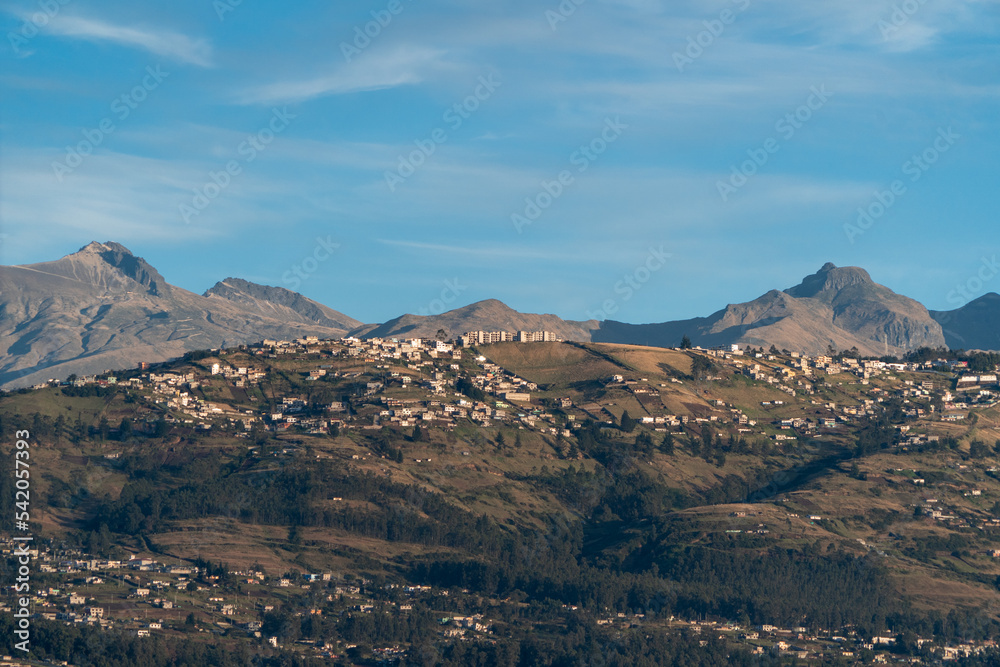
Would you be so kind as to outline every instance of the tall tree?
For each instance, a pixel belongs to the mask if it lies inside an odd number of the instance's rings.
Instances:
[[[102,441],[106,441],[109,435],[110,431],[110,425],[106,416],[102,416],[98,426],[98,432]]]
[[[674,441],[673,434],[668,432],[664,436],[660,446],[661,452],[667,455],[673,455],[675,446]]]
[[[133,429],[131,419],[126,417],[121,420],[118,430],[119,432],[119,441],[127,441],[132,435]]]
[[[621,428],[624,432],[631,433],[635,428],[637,424],[636,420],[632,418],[629,414],[627,410],[625,410],[622,415],[621,420]]]

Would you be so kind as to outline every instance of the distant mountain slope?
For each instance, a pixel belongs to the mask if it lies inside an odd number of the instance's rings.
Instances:
[[[821,354],[831,345],[838,350],[855,348],[868,355],[899,354],[921,346],[939,347],[946,343],[940,327],[921,304],[874,282],[865,270],[855,267],[839,268],[829,263],[797,285],[782,292],[774,290],[750,302],[731,305],[707,317],[658,324],[634,325],[611,321],[604,322],[593,337],[593,341],[665,346],[677,346],[684,335],[688,335],[694,344],[708,347],[733,343],[766,347],[770,345],[811,354]]]
[[[596,320],[582,322],[561,320],[558,316],[547,314],[524,314],[512,309],[498,300],[488,299],[438,315],[422,316],[407,314],[380,325],[366,325],[353,331],[352,335],[363,338],[420,337],[434,337],[441,328],[452,339],[467,331],[516,331],[520,330],[533,331],[547,330],[566,340],[590,341],[591,331],[599,327]]]
[[[286,339],[310,335],[325,337],[435,337],[442,329],[450,339],[474,330],[548,330],[569,341],[621,343],[673,347],[687,334],[695,345],[710,346],[732,344],[783,348],[813,354],[856,347],[866,355],[900,354],[922,346],[1000,349],[1000,295],[989,294],[955,311],[929,313],[921,304],[874,282],[862,268],[826,265],[791,289],[771,291],[748,303],[732,304],[704,318],[638,325],[612,321],[568,321],[551,314],[524,314],[492,298],[434,316],[403,315],[382,324],[365,324],[289,290],[227,277],[201,295],[170,285],[156,269],[118,243],[94,243],[58,260],[23,266],[0,266],[0,387],[20,387],[56,377],[133,367],[140,361],[159,362],[196,349],[230,346],[270,338]]]
[[[206,297],[224,299],[237,305],[246,312],[253,312],[263,317],[313,324],[319,324],[326,327],[349,330],[359,327],[363,323],[297,293],[283,288],[261,285],[237,278],[231,277],[217,283],[202,295]]]
[[[168,284],[156,269],[118,243],[93,243],[59,260],[30,265],[0,267],[0,386],[19,387],[56,377],[133,367],[140,361],[157,362],[182,355],[186,351],[255,342],[265,338],[291,338],[311,334],[326,337],[342,337],[356,321],[324,308],[316,308],[324,324],[310,322],[308,299],[299,302],[281,291],[274,315],[266,315],[266,299],[259,297],[251,308],[240,304],[238,297],[201,296]],[[337,316],[343,317],[343,326],[334,326]]]
[[[931,316],[941,325],[948,347],[954,349],[1000,350],[1000,294],[988,293],[955,310],[949,311],[930,311]]]

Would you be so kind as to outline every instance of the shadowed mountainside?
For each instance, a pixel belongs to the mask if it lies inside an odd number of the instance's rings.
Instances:
[[[931,315],[942,327],[948,347],[954,349],[1000,350],[1000,294],[990,292],[957,309],[950,311],[930,311]]]

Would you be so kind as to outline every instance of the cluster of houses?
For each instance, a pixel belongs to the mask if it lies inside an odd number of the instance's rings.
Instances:
[[[98,558],[74,549],[53,549],[52,545],[43,544],[28,551],[41,572],[64,577],[64,583],[32,591],[30,597],[34,618],[74,625],[94,625],[107,629],[122,628],[141,638],[180,626],[184,615],[190,610],[197,610],[214,620],[215,632],[231,626],[241,628],[250,635],[263,640],[261,615],[274,610],[275,605],[221,592],[217,576],[207,576],[204,570],[187,564],[167,564],[132,554],[127,560]],[[389,583],[376,590],[372,581],[364,578],[343,579],[331,572],[291,574],[269,578],[262,572],[252,569],[230,571],[244,589],[249,585],[309,589],[325,592],[319,598],[351,614],[409,613],[416,599],[447,600],[449,591],[428,586]],[[478,614],[473,616],[451,615],[440,619],[442,638],[462,640],[492,633],[493,622]],[[11,557],[17,544],[12,538],[0,538],[0,555]],[[164,617],[139,620],[137,610],[144,606],[157,610]],[[314,604],[302,613],[322,614],[332,608]],[[335,647],[328,644],[315,647],[321,654],[331,656]],[[404,650],[397,647],[383,649],[384,656],[400,655]],[[7,604],[0,602],[0,614],[12,611]],[[277,639],[269,636],[268,641],[278,647]],[[386,601],[386,590],[395,600]],[[178,592],[182,592],[179,607]]]
[[[793,388],[781,385],[794,380],[798,387],[806,389],[807,393],[815,393],[810,385],[816,378],[816,371],[822,371],[827,375],[850,373],[860,378],[862,384],[867,384],[871,378],[891,371],[902,372],[916,372],[920,369],[918,364],[898,363],[888,363],[877,360],[845,358],[838,362],[828,356],[810,357],[791,352],[787,365],[780,365],[772,369],[761,365],[763,361],[783,364],[776,356],[768,353],[754,352],[748,358],[761,360],[761,362],[735,360],[735,365],[742,369],[743,374],[755,380],[768,382],[795,396]],[[714,356],[730,356],[715,349]]]
[[[846,373],[856,376],[858,385],[870,385],[870,380],[878,376],[904,372],[921,373],[938,370],[961,372],[968,362],[940,360],[924,362],[893,363],[870,359],[856,359],[848,357],[835,361],[832,357],[823,355],[811,357],[792,352],[787,358],[763,352],[744,352],[734,346],[704,351],[709,355],[728,360],[744,375],[756,381],[764,382],[794,397],[799,393],[815,395],[819,370],[827,377]],[[930,416],[936,409],[931,399],[940,398],[943,410],[939,417],[944,421],[963,421],[971,404],[991,406],[997,404],[1000,387],[995,372],[980,375],[963,375],[955,381],[955,389],[962,397],[955,396],[940,377],[923,380],[904,380],[901,387],[890,392],[873,386],[869,393],[875,398],[863,398],[861,404],[840,406],[834,419],[819,419],[816,424],[804,423],[806,429],[813,430],[817,427],[833,427],[876,414],[880,403],[897,396],[906,404],[904,411],[907,416],[917,418]],[[915,399],[929,403],[928,407],[910,405]],[[780,428],[789,428],[788,424],[781,422]]]
[[[115,590],[116,596],[132,600],[144,600],[161,609],[172,609],[174,604],[171,600],[150,597],[152,590],[163,590],[170,582],[153,580],[148,584],[141,584],[141,578],[153,575],[167,575],[177,578],[180,587],[186,587],[190,578],[199,575],[199,568],[184,564],[169,565],[132,555],[128,560],[98,559],[74,550],[56,552],[46,545],[29,550],[40,572],[72,579],[91,591],[103,586]],[[51,586],[31,591],[30,600],[36,617],[52,621],[62,621],[68,624],[92,624],[114,628],[115,621],[107,612],[107,598],[99,604],[93,597],[74,590],[78,584],[68,581],[60,587]],[[141,625],[136,631],[139,636],[148,636],[150,629],[154,630],[162,628],[161,622],[155,621]],[[8,557],[15,548],[14,540],[0,538],[0,553]],[[122,594],[122,586],[127,586],[127,590]],[[118,577],[114,582],[108,577]]]
[[[956,391],[962,394],[962,403],[995,404],[1000,393],[1000,384],[996,373],[987,373],[978,375],[961,375],[956,382]]]
[[[439,620],[441,625],[448,626],[441,632],[442,636],[450,638],[458,638],[465,637],[469,632],[484,633],[491,633],[492,623],[484,619],[482,614],[477,614],[472,616],[457,616],[445,617]]]
[[[187,415],[186,423],[203,423],[222,416],[233,417],[242,413],[226,404],[209,402],[192,395],[190,391],[202,387],[202,379],[193,372],[183,373],[151,373],[143,378],[134,378],[130,381],[133,385],[150,389],[154,402],[174,412]],[[243,376],[233,375],[233,377],[246,378],[245,372]]]
[[[863,651],[871,652],[868,656],[878,664],[897,660],[898,656],[892,656],[892,649],[897,640],[894,636],[863,636],[850,627],[838,630],[812,629],[800,626],[787,628],[769,624],[760,624],[748,627],[735,623],[710,620],[684,620],[671,616],[666,619],[669,626],[696,636],[708,636],[740,642],[751,648],[751,652],[758,655],[768,653],[804,660],[846,659],[852,661],[860,658]],[[919,638],[914,641],[919,648],[928,647],[936,658],[947,661],[977,656],[997,647],[993,640],[953,644],[937,644],[933,639]],[[641,628],[646,618],[644,613],[619,614],[597,619],[597,625],[618,628]]]
[[[563,340],[550,331],[470,331],[459,336],[458,341],[464,347],[477,346],[507,342],[520,342],[524,343],[539,342],[557,342]]]
[[[464,371],[458,362],[462,361],[462,350],[449,343],[428,339],[386,340],[376,338],[367,340],[349,339],[326,344],[324,351],[333,357],[358,358],[372,365],[368,373],[335,370],[330,364],[308,372],[308,378],[353,382],[364,399],[349,412],[346,404],[338,401],[323,406],[322,415],[304,416],[307,405],[300,398],[284,397],[281,410],[267,414],[267,421],[274,429],[301,428],[313,433],[326,433],[333,427],[377,430],[387,425],[406,427],[421,425],[447,429],[454,428],[458,420],[468,420],[483,427],[503,423],[531,428],[543,428],[554,435],[559,430],[553,416],[530,404],[533,392],[538,390],[537,384],[518,377],[481,357],[476,358],[477,368],[475,372]],[[454,392],[460,378],[487,395],[487,400],[477,400]],[[409,397],[392,389],[419,389],[418,397]],[[391,369],[402,362],[412,370],[412,374]]]

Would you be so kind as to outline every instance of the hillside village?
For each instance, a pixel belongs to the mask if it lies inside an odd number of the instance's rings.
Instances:
[[[261,635],[268,630],[265,619],[279,604],[298,599],[305,608],[302,614],[345,614],[349,615],[408,614],[415,606],[447,607],[448,591],[425,586],[377,585],[370,580],[324,573],[290,572],[269,578],[264,572],[252,570],[219,571],[186,563],[166,564],[155,559],[132,554],[125,560],[95,558],[81,551],[47,546],[29,550],[45,580],[55,583],[38,589],[31,599],[36,618],[74,625],[92,625],[107,630],[122,629],[139,638],[158,633],[203,632],[219,635],[238,632],[278,647],[277,638]],[[486,639],[492,634],[492,622],[480,614],[468,615],[453,612],[437,619],[440,637],[451,641]],[[301,648],[319,658],[338,658],[355,645],[303,642]],[[397,645],[376,648],[381,657],[401,656],[406,653]],[[12,539],[0,539],[0,553],[9,558],[17,545]],[[11,607],[0,602],[0,612],[11,612]],[[196,612],[199,623],[190,622]]]
[[[377,430],[386,425],[412,427],[419,424],[452,430],[461,419],[483,427],[506,425],[570,437],[573,424],[588,419],[610,423],[620,418],[599,404],[574,402],[571,397],[539,395],[539,385],[490,362],[486,346],[480,354],[456,343],[424,339],[394,340],[346,338],[332,341],[308,337],[291,341],[266,340],[257,346],[243,346],[234,350],[216,351],[219,359],[201,372],[147,372],[121,381],[122,386],[149,391],[155,402],[168,411],[167,422],[175,419],[206,430],[226,423],[240,425],[246,432],[257,422],[272,430],[304,430],[311,433],[328,433],[331,428]],[[680,428],[689,422],[736,425],[739,433],[782,441],[834,430],[875,414],[879,404],[893,397],[903,401],[907,416],[956,422],[966,419],[970,407],[995,406],[1000,389],[996,372],[974,375],[962,372],[968,362],[939,360],[920,363],[889,363],[878,360],[774,353],[742,350],[735,344],[724,349],[692,350],[746,377],[819,407],[817,417],[762,420],[751,419],[742,408],[713,399],[711,415],[667,414],[659,395],[668,384],[624,372],[602,378],[607,387],[623,390],[635,398],[643,413],[631,416],[661,432]],[[355,411],[339,400],[321,406],[309,405],[304,396],[283,396],[273,411],[246,408],[248,400],[229,402],[202,399],[194,390],[222,382],[236,391],[233,398],[246,396],[246,389],[268,382],[267,369],[253,360],[299,359],[317,361],[298,373],[305,382],[336,382],[362,397]],[[815,401],[816,389],[833,377],[857,385],[865,396],[855,405]],[[540,332],[535,340],[530,332],[477,332],[462,336],[460,340],[481,339],[480,346],[507,341],[550,341],[551,334]],[[76,387],[116,385],[120,379],[110,373],[71,379],[68,384]],[[484,393],[480,401],[454,390],[463,381]],[[896,379],[897,373],[909,375],[890,391],[873,383],[880,378]],[[786,400],[761,401],[764,409],[782,408]],[[943,382],[939,371],[954,373],[958,376]],[[908,436],[908,444],[920,443],[920,435]],[[59,386],[56,380],[35,387]],[[670,377],[670,383],[682,385],[684,381]]]
[[[265,340],[259,344],[190,355],[180,362],[41,384],[34,391],[123,392],[136,398],[141,415],[128,426],[141,434],[168,428],[243,442],[251,452],[278,459],[300,459],[309,449],[307,438],[372,437],[384,432],[461,434],[457,457],[473,457],[474,432],[507,433],[508,441],[535,438],[542,458],[558,466],[585,458],[574,443],[590,428],[623,429],[630,419],[640,438],[652,433],[663,439],[729,435],[732,452],[790,453],[805,441],[847,442],[851,431],[894,404],[907,418],[898,426],[893,451],[900,453],[938,446],[951,430],[996,405],[996,372],[971,374],[965,362],[950,360],[896,363],[839,355],[805,356],[794,353],[737,348],[661,350],[567,343],[532,335],[477,332],[456,340],[408,339]],[[437,617],[439,641],[493,642],[498,621],[462,602],[469,592],[445,588],[384,583],[331,570],[267,572],[250,566],[221,570],[189,559],[168,561],[140,548],[113,560],[54,543],[40,544],[34,553],[46,585],[31,598],[39,619],[126,629],[139,637],[161,633],[207,632],[230,636],[236,631],[278,649],[281,643],[267,622],[279,601],[301,600],[302,614],[351,615],[429,613]],[[800,658],[889,659],[895,636],[861,636],[852,628],[781,627],[639,613],[631,614],[572,608],[599,626],[633,628],[650,624],[673,631],[721,638],[753,650]],[[869,483],[901,490],[924,521],[955,531],[975,529],[986,535],[1000,530],[997,489],[981,480],[997,477],[997,467],[952,457],[946,465],[964,483],[943,485],[915,467],[882,467],[857,473]],[[732,539],[778,540],[793,536],[844,533],[843,522],[797,492],[778,494],[769,505],[736,504],[704,529]],[[454,466],[432,450],[405,458],[401,449],[380,451],[354,448],[348,462],[389,473],[388,460],[417,471]],[[559,354],[582,354],[594,364],[589,381],[555,382],[525,355],[534,350],[542,359]],[[994,645],[989,641],[942,643],[918,637],[941,660],[973,655]],[[356,647],[348,643],[303,643],[299,648],[319,657],[335,657]],[[886,558],[889,547],[882,539],[853,538],[858,549]],[[100,455],[112,465],[125,451],[109,436]],[[381,660],[404,657],[405,646],[373,646]],[[629,354],[666,359],[653,374]],[[283,439],[284,447],[260,449],[261,433]],[[469,465],[499,478],[516,478],[494,466]],[[983,559],[1000,559],[1000,542],[980,552]],[[8,556],[15,546],[7,539],[2,548]],[[320,450],[316,459],[337,455]]]
[[[82,551],[46,546],[29,550],[47,584],[30,596],[35,618],[72,625],[88,625],[107,630],[123,630],[140,639],[155,634],[182,635],[191,631],[230,637],[236,632],[279,649],[279,638],[267,634],[272,624],[268,619],[279,604],[295,601],[304,608],[299,615],[333,615],[337,616],[400,615],[465,606],[464,600],[448,603],[455,592],[460,599],[470,593],[417,585],[385,584],[380,586],[368,579],[325,573],[290,572],[276,577],[252,569],[221,571],[185,564],[170,564],[132,554],[127,560],[93,558]],[[898,640],[893,636],[863,636],[851,629],[815,629],[762,624],[751,626],[708,620],[657,617],[654,609],[648,613],[593,615],[575,606],[565,606],[565,610],[590,619],[599,627],[628,629],[651,627],[703,636],[744,646],[754,654],[770,653],[811,661],[834,658],[878,663],[893,659],[888,650]],[[494,621],[478,613],[435,611],[440,641],[494,642]],[[950,660],[978,655],[996,646],[993,641],[937,644],[930,638],[916,638],[916,643],[939,659]],[[293,648],[319,658],[336,659],[357,648],[357,644],[301,641]],[[398,644],[374,647],[373,654],[383,662],[404,658],[408,652]],[[13,540],[0,538],[0,553],[9,558],[17,548]],[[0,602],[0,613],[12,612],[10,606]],[[18,664],[5,657],[3,664]]]

